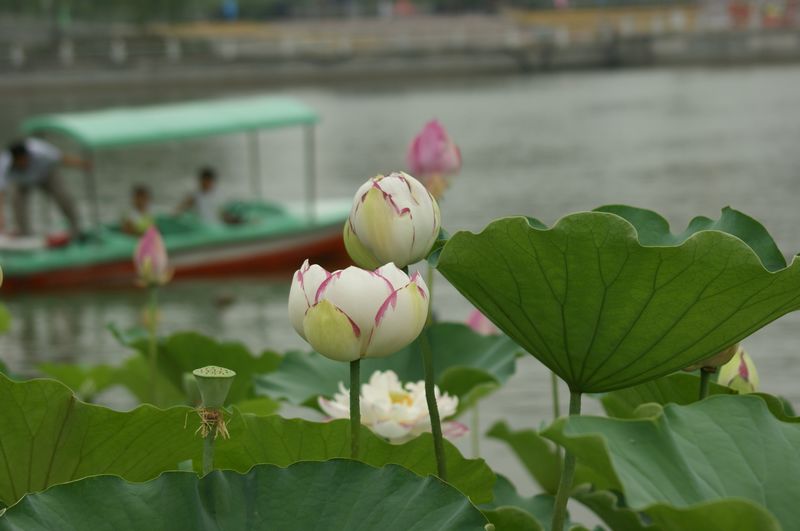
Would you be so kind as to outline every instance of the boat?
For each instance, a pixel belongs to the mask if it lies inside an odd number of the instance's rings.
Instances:
[[[78,144],[89,162],[98,150],[137,144],[170,141],[233,133],[246,133],[249,140],[252,198],[225,205],[227,211],[236,213],[239,224],[205,223],[191,214],[156,217],[156,224],[164,239],[176,279],[244,274],[280,274],[292,271],[306,258],[332,267],[347,262],[342,237],[342,227],[349,213],[351,199],[320,199],[316,198],[315,129],[320,117],[313,109],[293,98],[256,96],[245,98],[201,101],[32,117],[23,122],[21,131],[28,136],[64,137]],[[98,180],[91,163],[85,173],[86,190],[91,210],[92,227],[80,241],[63,242],[57,237],[0,238],[0,263],[4,275],[3,292],[78,287],[132,286],[136,276],[132,258],[138,239],[121,231],[117,223],[104,222],[100,218],[97,190]],[[259,139],[260,131],[284,127],[302,127],[305,174],[303,199],[293,203],[268,202],[258,198],[261,194]]]

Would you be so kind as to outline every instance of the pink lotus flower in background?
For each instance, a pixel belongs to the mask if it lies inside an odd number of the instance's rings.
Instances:
[[[468,316],[466,323],[472,330],[482,335],[495,335],[500,333],[499,331],[489,319],[477,309],[474,309]]]
[[[296,331],[320,354],[338,361],[354,361],[361,358],[388,356],[410,344],[420,333],[427,319],[429,299],[428,289],[419,273],[409,276],[390,262],[374,271],[353,267],[331,273],[317,265],[312,265],[306,260],[300,270],[295,273],[290,290],[288,309],[291,322]]]
[[[172,278],[172,271],[169,267],[167,252],[164,242],[159,232],[155,226],[150,226],[141,237],[136,248],[133,260],[140,283],[147,286],[162,285],[167,283]]]
[[[447,132],[438,120],[431,120],[412,141],[407,153],[407,164],[410,171],[422,181],[434,197],[441,198],[448,185],[447,176],[458,173],[462,162],[460,150],[450,138]]]
[[[376,434],[385,438],[394,443],[402,443],[423,433],[432,431],[426,399],[424,381],[401,383],[395,371],[374,371],[367,383],[363,384],[360,389],[361,423]],[[321,409],[332,419],[349,418],[349,392],[340,381],[339,392],[331,400],[320,396],[318,400]],[[438,407],[442,419],[456,415],[459,399],[442,392],[435,386],[435,394]],[[450,439],[462,436],[468,429],[462,424],[453,421],[443,423],[443,434]]]

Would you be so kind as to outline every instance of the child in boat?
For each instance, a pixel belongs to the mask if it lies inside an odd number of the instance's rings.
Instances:
[[[198,172],[198,189],[186,198],[178,207],[178,213],[192,211],[203,221],[209,223],[216,223],[221,221],[221,210],[216,187],[216,171],[212,168],[207,166],[202,168]]]
[[[149,187],[140,184],[133,186],[131,196],[133,210],[127,214],[122,222],[121,227],[124,233],[138,236],[143,234],[155,221],[150,211],[150,206],[152,197]]]

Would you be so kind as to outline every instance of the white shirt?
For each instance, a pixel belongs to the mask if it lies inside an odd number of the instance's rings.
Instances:
[[[216,223],[220,221],[220,202],[217,194],[215,190],[205,193],[198,191],[194,193],[194,211],[200,219],[207,223]]]
[[[8,149],[0,154],[0,191],[4,191],[10,182],[26,185],[36,185],[42,183],[61,161],[62,153],[54,146],[46,141],[30,138],[24,141],[29,154],[29,166],[23,170],[12,167],[12,157]]]

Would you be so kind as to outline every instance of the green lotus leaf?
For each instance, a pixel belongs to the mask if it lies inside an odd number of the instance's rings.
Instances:
[[[669,222],[662,216],[656,212],[626,205],[607,205],[594,210],[598,212],[605,212],[615,214],[629,221],[636,229],[639,242],[647,246],[662,246],[679,245],[697,232],[710,230],[728,233],[742,240],[757,254],[764,266],[770,271],[776,271],[787,266],[786,260],[775,242],[764,226],[752,217],[729,207],[723,208],[719,219],[715,220],[701,216],[693,218],[683,233],[673,235],[670,231]]]
[[[504,476],[498,474],[494,487],[494,497],[491,502],[480,506],[484,514],[495,526],[497,531],[536,530],[550,531],[554,502],[554,496],[542,494],[527,498],[520,496],[511,482]],[[569,528],[569,520],[565,524],[565,529]]]
[[[673,403],[681,405],[686,405],[696,402],[699,396],[699,377],[689,373],[676,373],[627,388],[614,391],[606,394],[601,397],[603,407],[609,416],[620,418],[637,418],[634,413],[639,406],[648,403],[656,403],[662,405]],[[726,394],[736,394],[736,392],[724,386],[709,381],[709,395]]]
[[[674,372],[713,355],[783,315],[800,308],[800,261],[776,272],[768,271],[752,248],[737,236],[716,230],[700,230],[676,245],[650,246],[638,241],[636,227],[618,215],[601,212],[584,212],[566,216],[549,229],[536,228],[524,217],[495,220],[479,234],[459,232],[442,249],[437,268],[452,284],[502,330],[567,382],[573,392],[603,392],[627,387]]]
[[[717,395],[687,406],[665,405],[660,416],[643,419],[618,419],[583,416],[559,419],[542,434],[576,454],[580,462],[611,482],[613,490],[623,493],[628,507],[647,514],[655,523],[669,529],[781,529],[795,529],[799,516],[797,501],[800,497],[800,484],[796,480],[800,472],[797,450],[800,445],[800,421],[784,422],[773,416],[762,398],[750,395],[739,396]]]
[[[671,375],[646,382],[629,388],[613,391],[602,396],[601,401],[606,412],[609,416],[621,418],[638,418],[643,413],[642,408],[646,403],[664,405],[671,403],[682,405],[687,405],[697,401],[699,393],[699,377],[695,375],[686,373],[676,373]],[[780,420],[789,421],[797,420],[791,405],[783,399],[762,393],[753,393],[752,396],[756,396],[764,400],[772,414]],[[716,395],[720,394],[735,395],[736,391],[709,381],[709,395]]]
[[[202,478],[191,472],[168,472],[146,483],[130,483],[115,476],[97,476],[54,487],[44,492],[29,495],[8,510],[0,520],[0,530],[9,531],[81,530],[140,531],[144,529],[182,531],[215,530],[288,530],[365,531],[482,530],[486,521],[479,511],[458,491],[435,477],[422,478],[399,466],[391,465],[378,469],[356,461],[335,460],[326,462],[301,462],[282,469],[273,465],[257,465],[244,474],[231,471],[215,471]]]
[[[11,326],[12,318],[11,314],[6,305],[0,303],[0,334],[5,334],[10,330]]]
[[[436,382],[441,390],[459,397],[459,411],[473,404],[479,399],[505,383],[515,370],[515,360],[522,350],[506,336],[486,336],[478,334],[462,324],[450,323],[436,323],[428,331],[435,359]],[[330,360],[316,353],[288,352],[275,372],[255,377],[255,385],[257,394],[268,396],[295,404],[317,407],[317,396],[331,396],[337,392],[339,381],[349,386],[349,374],[347,364]],[[393,355],[383,358],[368,358],[361,361],[361,372],[362,382],[366,382],[375,370],[394,370],[402,382],[424,380],[424,374],[421,354],[415,343]]]
[[[590,488],[582,488],[572,493],[572,497],[588,508],[613,530],[636,531],[661,531],[660,528],[644,521],[639,513],[621,504],[618,495],[610,491],[594,490]]]
[[[128,358],[119,366],[102,364],[90,365],[78,365],[70,363],[61,363],[47,362],[37,365],[37,369],[42,373],[63,383],[73,390],[78,397],[86,401],[93,401],[98,394],[114,386],[119,385],[127,388],[140,403],[152,402],[151,382],[152,382],[147,360],[138,354]],[[174,385],[160,372],[156,376],[157,400],[152,405],[163,407],[186,404],[186,395]]]
[[[132,482],[149,480],[187,460],[200,464],[203,441],[194,433],[199,425],[198,415],[187,406],[161,410],[145,404],[125,413],[78,401],[67,387],[53,380],[33,380],[16,383],[0,375],[0,403],[4,406],[0,419],[0,503],[10,505],[27,493],[41,491],[52,485],[99,474],[116,474]],[[284,466],[303,460],[326,460],[349,455],[349,423],[343,420],[327,423],[248,415],[234,410],[228,422],[231,439],[217,441],[216,462],[218,466],[232,468],[244,472],[257,463],[269,463]],[[400,445],[392,445],[363,428],[361,435],[363,460],[376,466],[392,463],[402,465],[421,475],[429,474],[436,468],[429,434]],[[445,443],[452,484],[480,504],[491,499],[494,475],[482,460],[465,460],[451,444]]]
[[[258,356],[254,356],[246,346],[238,342],[219,342],[206,336],[192,332],[180,332],[162,339],[158,343],[158,368],[178,391],[183,389],[183,375],[201,367],[212,365],[223,366],[238,374],[228,395],[228,403],[234,403],[254,397],[252,375],[267,373],[276,369],[283,358],[278,354],[267,350]],[[112,332],[121,343],[136,350],[145,357],[149,356],[147,338],[137,331],[122,332],[111,326]]]
[[[508,445],[525,469],[547,494],[556,495],[560,478],[562,462],[560,454],[555,444],[533,429],[513,430],[503,420],[493,425],[486,434],[489,438],[495,439]],[[592,469],[584,466],[578,461],[573,485],[577,487],[583,484],[591,484],[599,488],[605,488],[609,483]]]
[[[260,417],[235,413],[227,425],[232,436],[228,440],[218,439],[216,443],[215,466],[245,472],[255,463],[268,463],[284,466],[303,460],[326,460],[350,455],[349,421],[342,419],[325,423],[317,423],[296,419],[285,419],[279,416]],[[424,434],[401,445],[390,444],[363,427],[361,435],[359,460],[374,466],[382,466],[388,463],[399,464],[421,475],[435,474],[437,470],[431,434]],[[451,443],[444,441],[446,458],[448,463],[448,482],[472,499],[475,504],[491,501],[495,475],[482,459],[465,459]]]

